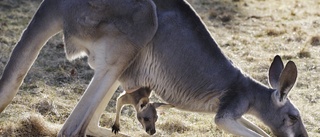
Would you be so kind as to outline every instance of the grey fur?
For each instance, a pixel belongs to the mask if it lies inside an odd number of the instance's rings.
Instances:
[[[3,111],[13,98],[45,42],[52,36],[63,30],[67,58],[71,60],[83,56],[88,56],[88,64],[96,71],[86,91],[60,131],[59,136],[83,136],[87,134],[95,136],[109,136],[111,131],[98,126],[100,116],[120,82],[127,92],[132,92],[142,87],[148,87],[164,100],[179,109],[200,112],[216,113],[215,122],[220,128],[236,135],[245,136],[269,136],[260,129],[241,117],[246,113],[254,115],[270,127],[274,134],[278,136],[308,136],[301,119],[299,112],[286,96],[296,81],[296,67],[293,62],[289,62],[285,67],[273,63],[269,76],[272,76],[270,82],[272,86],[277,85],[277,88],[269,88],[250,78],[233,65],[221,51],[201,20],[191,7],[185,1],[179,0],[44,0],[13,51],[0,80],[0,111]]]

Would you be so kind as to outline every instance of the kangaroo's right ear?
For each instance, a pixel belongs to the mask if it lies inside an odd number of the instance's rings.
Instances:
[[[279,81],[280,75],[284,67],[281,57],[278,55],[277,54],[274,58],[272,63],[269,69],[269,82],[270,86],[274,89],[278,89],[279,87],[278,88],[279,84]]]
[[[174,106],[170,104],[162,103],[155,102],[151,104],[156,108],[164,109],[168,109],[174,107]]]

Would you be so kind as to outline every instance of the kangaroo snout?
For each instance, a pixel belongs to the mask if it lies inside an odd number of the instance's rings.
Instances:
[[[297,137],[308,137],[308,135],[306,134],[302,134]]]
[[[152,128],[147,128],[146,131],[149,135],[152,135],[156,133],[156,129]]]

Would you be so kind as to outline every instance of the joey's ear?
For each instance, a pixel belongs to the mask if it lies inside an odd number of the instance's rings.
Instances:
[[[279,81],[280,75],[284,67],[283,63],[280,56],[278,55],[277,54],[274,58],[272,63],[269,69],[269,82],[270,86],[274,89],[277,89],[279,85]]]
[[[142,109],[145,105],[149,103],[149,98],[145,97],[140,99],[138,104],[140,109]]]
[[[156,7],[152,0],[110,0],[112,1],[116,1],[116,3],[120,3],[118,5],[114,5],[118,12],[116,13],[115,18],[114,24],[122,33],[126,34],[127,38],[138,48],[145,45],[150,42],[152,38],[153,38],[158,27],[158,22],[156,10]]]
[[[279,98],[280,102],[284,100],[287,96],[289,92],[292,88],[294,85],[296,81],[297,75],[297,68],[294,62],[290,61],[286,64],[286,65],[281,74],[279,80],[279,88],[276,90],[280,92],[280,94]]]
[[[174,106],[170,104],[162,103],[155,102],[151,104],[156,108],[165,109],[163,108],[168,109],[174,107]]]

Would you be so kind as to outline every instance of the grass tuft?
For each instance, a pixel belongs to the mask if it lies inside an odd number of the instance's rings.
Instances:
[[[267,36],[278,36],[282,35],[286,33],[286,30],[272,29],[267,29],[266,32]]]
[[[313,46],[320,46],[320,36],[313,36],[311,39],[310,45],[311,44]]]
[[[303,50],[299,52],[298,55],[299,58],[310,58],[311,57],[311,53],[309,51],[305,51]]]
[[[13,136],[11,135],[18,136],[55,136],[57,135],[59,130],[61,127],[61,125],[53,124],[45,121],[42,115],[33,113],[33,114],[28,115],[25,117],[21,119],[20,119],[18,124],[10,124],[4,128],[3,127],[1,136]]]
[[[44,115],[51,114],[58,115],[57,107],[54,102],[49,100],[45,98],[43,99],[39,102],[36,105],[35,103],[35,108],[37,109],[40,114]]]
[[[165,122],[161,123],[159,123],[158,128],[167,132],[173,133],[175,132],[180,133],[184,133],[185,131],[189,131],[190,129],[190,127],[185,123],[181,120],[177,119],[167,119]]]

